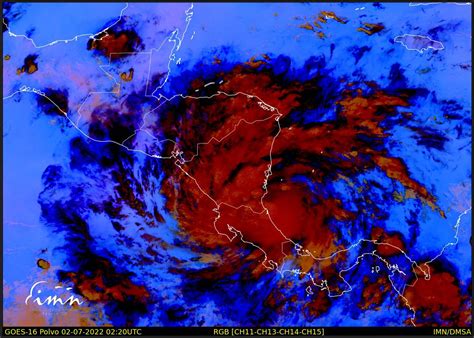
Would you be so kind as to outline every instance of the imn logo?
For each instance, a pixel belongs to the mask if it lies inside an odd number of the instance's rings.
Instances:
[[[457,329],[451,328],[437,328],[433,330],[433,335],[455,336],[472,336],[472,334],[471,329],[467,328],[455,328]]]

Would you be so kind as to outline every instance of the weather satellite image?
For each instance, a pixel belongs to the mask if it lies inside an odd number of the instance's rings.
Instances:
[[[471,148],[472,114],[471,3],[31,3],[3,2],[3,326],[128,327],[466,327],[472,326],[471,203]]]

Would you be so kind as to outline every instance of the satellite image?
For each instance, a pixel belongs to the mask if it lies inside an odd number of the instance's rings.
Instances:
[[[49,327],[472,327],[471,182],[472,111],[471,3],[27,3],[3,2],[3,326]]]

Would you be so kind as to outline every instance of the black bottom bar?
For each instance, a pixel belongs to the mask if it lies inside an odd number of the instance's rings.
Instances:
[[[43,327],[3,327],[1,336],[33,336],[38,337],[43,336],[47,337],[62,336],[80,337],[131,336],[141,337],[150,336],[188,336],[237,337],[253,336],[258,337],[284,337],[299,336],[303,337],[330,336],[402,336],[408,337],[415,336],[468,336],[473,337],[473,329],[468,327],[463,328],[401,327],[251,327],[140,327],[130,328],[106,327],[51,327],[47,328]]]

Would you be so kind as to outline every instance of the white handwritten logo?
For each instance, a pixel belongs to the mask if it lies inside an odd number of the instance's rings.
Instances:
[[[38,285],[48,283],[45,281],[39,281],[34,283],[30,289],[29,295],[25,298],[25,304],[28,305],[29,300],[33,298],[32,302],[37,304],[41,306],[45,304],[50,305],[55,305],[58,303],[62,305],[67,305],[72,306],[75,302],[79,305],[83,304],[83,301],[73,295],[68,298],[64,300],[58,295],[50,295],[42,300],[40,295],[42,291]],[[60,289],[64,289],[63,287],[58,285],[53,289],[57,290]],[[65,290],[69,291],[73,289],[70,287],[65,288]],[[33,299],[34,295],[36,297]]]

